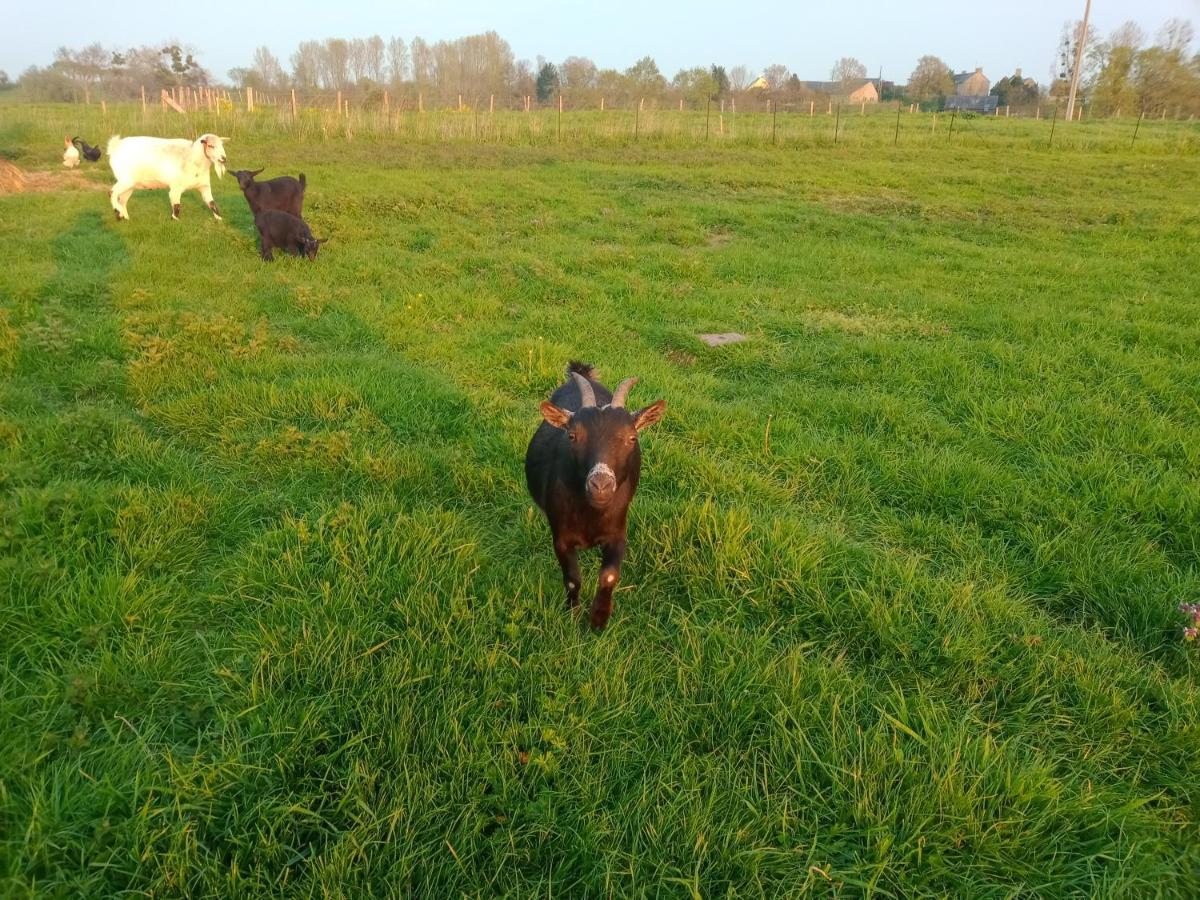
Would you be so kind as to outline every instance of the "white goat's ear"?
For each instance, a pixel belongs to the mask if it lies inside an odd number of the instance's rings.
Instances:
[[[548,401],[541,402],[541,410],[544,421],[556,428],[564,429],[569,425],[573,414],[556,406]]]
[[[639,431],[659,421],[665,412],[665,401],[660,399],[649,405],[639,410],[633,416],[634,419],[635,429]]]
[[[230,137],[219,137],[219,139],[223,142],[229,142],[233,139]]]

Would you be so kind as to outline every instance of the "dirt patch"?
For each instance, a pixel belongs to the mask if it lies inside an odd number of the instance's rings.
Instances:
[[[734,236],[732,232],[727,230],[716,230],[709,233],[706,239],[707,246],[711,248],[720,248],[725,246],[733,240]]]
[[[711,347],[718,347],[747,340],[746,336],[742,334],[734,332],[729,332],[725,333],[705,333],[697,335],[699,339]]]
[[[0,195],[33,192],[40,192],[75,189],[92,190],[103,190],[107,187],[100,183],[86,179],[81,170],[45,171],[29,172],[4,159],[0,159]]]

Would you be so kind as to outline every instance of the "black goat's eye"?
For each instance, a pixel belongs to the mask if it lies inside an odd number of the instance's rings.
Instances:
[[[568,431],[567,434],[569,441],[573,443],[577,441],[577,434],[573,431]]]

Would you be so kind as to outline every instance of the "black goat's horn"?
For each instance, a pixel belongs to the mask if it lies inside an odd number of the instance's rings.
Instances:
[[[610,405],[613,408],[624,408],[626,398],[630,390],[640,379],[637,377],[631,377],[621,382],[616,389],[613,395]]]
[[[571,374],[578,386],[581,394],[581,408],[594,407],[596,406],[595,394],[591,384],[588,379],[573,370]]]

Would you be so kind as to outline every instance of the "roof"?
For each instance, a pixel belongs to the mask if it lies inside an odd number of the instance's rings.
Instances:
[[[959,85],[965,82],[977,74],[983,76],[986,80],[986,76],[984,76],[981,68],[977,68],[973,71],[969,72],[962,72],[953,74],[953,78],[956,85]]]
[[[950,95],[945,98],[944,110],[956,110],[978,112],[994,112],[998,105],[998,97],[991,95],[972,96],[968,95]]]
[[[875,85],[876,79],[859,78],[850,80],[844,83],[840,81],[800,81],[799,83],[802,89],[817,93],[837,94],[845,92],[850,93],[858,90],[867,84]]]

